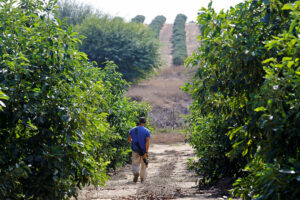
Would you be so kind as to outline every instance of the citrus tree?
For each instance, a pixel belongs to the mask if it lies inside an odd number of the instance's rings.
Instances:
[[[60,21],[50,19],[50,13],[55,5],[54,1],[45,2],[41,1],[2,1],[0,10],[1,22],[1,54],[0,69],[1,90],[10,98],[0,115],[0,135],[1,139],[0,146],[1,183],[0,192],[1,199],[37,199],[62,199],[76,194],[76,186],[84,185],[89,182],[102,183],[105,178],[105,163],[98,162],[93,158],[94,152],[86,141],[87,137],[95,137],[94,132],[84,135],[81,125],[85,124],[82,112],[73,100],[78,94],[75,89],[75,85],[81,85],[78,78],[89,71],[90,65],[86,59],[86,55],[78,51],[77,45],[78,39],[71,29],[64,28]],[[98,129],[99,133],[105,134],[108,125],[105,121],[105,116],[98,114],[99,120],[103,121],[102,127]],[[98,148],[100,143],[96,140],[93,144]],[[103,84],[92,83],[101,89]],[[98,101],[102,101],[102,96],[95,96]],[[78,86],[81,92],[83,86]]]
[[[149,25],[149,26],[153,31],[154,29],[155,35],[158,39],[160,32],[160,31],[162,27],[166,21],[166,17],[163,16],[163,15],[159,15],[157,16],[153,19]]]
[[[130,128],[134,126],[138,117],[147,115],[149,106],[131,102],[124,95],[127,85],[116,70],[116,65],[108,61],[103,70],[88,62],[87,55],[78,50],[79,36],[69,27],[57,18],[53,18],[56,1],[24,0],[19,1],[7,0],[0,0],[0,105],[0,199],[67,199],[77,196],[77,190],[87,184],[103,185],[107,178],[106,171],[108,166],[114,167],[123,163],[128,159],[129,145],[119,141],[124,141]]]
[[[173,45],[173,64],[176,65],[183,65],[187,57],[186,40],[186,36],[185,25],[187,18],[184,14],[178,14],[175,19],[173,27],[172,43]]]
[[[142,23],[144,23],[145,19],[145,16],[141,15],[139,15],[135,16],[135,17],[131,19],[131,22]]]
[[[109,60],[118,65],[118,71],[121,72],[126,80],[133,81],[149,76],[155,68],[158,68],[160,64],[160,60],[158,52],[159,42],[154,36],[152,30],[142,24],[132,23],[126,23],[122,18],[110,18],[107,16],[101,17],[93,16],[85,19],[81,24],[74,27],[76,31],[85,36],[79,49],[86,53],[91,61],[96,61],[100,67],[104,67],[105,61]]]
[[[196,167],[200,173],[205,173],[204,182],[207,183],[225,176],[242,177],[236,181],[233,193],[246,199],[250,198],[265,199],[297,199],[300,183],[297,179],[299,175],[299,110],[299,50],[298,46],[299,34],[299,1],[287,1],[283,0],[269,1],[253,1],[241,3],[225,12],[216,13],[209,3],[208,7],[200,10],[198,19],[201,29],[199,53],[195,54],[186,61],[187,65],[197,66],[197,71],[193,82],[186,85],[186,90],[190,91],[194,101],[190,118],[191,130],[190,141],[196,150],[199,160]]]
[[[93,15],[101,15],[101,13],[93,8],[93,7],[87,4],[78,2],[79,1],[73,0],[59,0],[57,3],[58,9],[57,7],[56,15],[59,19],[63,20],[65,19],[68,24],[71,25],[76,25],[82,23],[83,20],[87,17]]]

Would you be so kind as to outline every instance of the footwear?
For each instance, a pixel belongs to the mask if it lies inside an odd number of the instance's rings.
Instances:
[[[141,178],[141,183],[145,182],[144,181],[144,178]]]
[[[140,174],[134,174],[133,182],[135,182],[136,183],[138,179],[139,175]]]

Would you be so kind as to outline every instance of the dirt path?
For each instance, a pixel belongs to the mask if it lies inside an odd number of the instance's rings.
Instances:
[[[160,33],[159,39],[161,43],[161,47],[159,51],[162,57],[163,63],[164,63],[164,67],[168,67],[172,66],[172,45],[171,40],[173,28],[173,24],[164,24],[164,25],[161,30]]]
[[[127,200],[142,199],[152,200],[153,199],[182,199],[189,200],[200,199],[205,200],[220,199],[228,199],[220,192],[214,188],[199,191],[196,183],[197,179],[193,172],[188,171],[186,162],[188,158],[194,157],[193,149],[187,144],[183,143],[184,136],[176,133],[153,133],[151,139],[151,143],[149,151],[150,156],[149,158],[148,177],[145,183],[133,183],[133,176],[131,170],[131,166],[127,165],[119,169],[111,175],[112,179],[107,182],[106,188],[95,188],[92,186],[85,188],[79,192],[79,200],[123,199]],[[139,101],[146,101],[152,105],[152,111],[150,118],[151,124],[159,128],[170,127],[175,128],[182,125],[183,121],[179,116],[188,112],[188,108],[191,103],[190,97],[182,92],[180,88],[188,79],[187,72],[184,66],[172,66],[172,46],[171,42],[172,30],[172,24],[165,24],[162,29],[160,35],[160,40],[162,44],[160,51],[164,64],[162,68],[155,77],[150,80],[145,81],[129,89],[128,96]],[[197,48],[199,44],[195,38],[199,33],[199,29],[196,24],[186,24],[187,44],[188,55],[191,55]]]
[[[185,144],[166,145],[162,144],[155,144],[150,146],[149,155],[148,177],[143,185],[139,180],[136,184],[132,182],[133,177],[130,164],[117,171],[110,181],[107,184],[106,188],[95,190],[94,188],[90,188],[81,194],[81,199],[120,199],[159,199],[157,198],[165,199],[169,199],[182,196],[190,190],[192,186],[195,186],[195,179],[192,174],[188,172],[184,164],[187,158],[193,156],[193,152],[189,145]]]
[[[194,23],[187,23],[185,27],[186,32],[186,36],[187,52],[188,56],[191,56],[193,52],[197,51],[198,47],[199,49],[199,44],[200,44],[198,40],[197,41],[197,36],[201,35],[200,34],[200,32],[199,25]]]
[[[80,193],[79,200],[95,200],[112,199],[116,200],[121,199],[129,200],[142,199],[180,199],[189,200],[200,199],[204,200],[221,199],[227,199],[219,194],[216,195],[216,190],[203,190],[199,192],[196,185],[196,178],[192,172],[188,171],[186,164],[187,159],[194,156],[192,148],[188,144],[180,143],[176,144],[152,144],[149,149],[150,155],[149,159],[148,174],[147,180],[143,183],[132,183],[133,176],[131,170],[131,166],[127,165],[116,172],[112,175],[112,179],[108,182],[105,188],[100,188],[96,189],[92,186],[84,189]]]

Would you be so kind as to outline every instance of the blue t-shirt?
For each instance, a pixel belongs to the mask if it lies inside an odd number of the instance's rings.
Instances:
[[[149,137],[150,139],[150,131],[146,128],[142,126],[138,126],[134,128],[130,130],[129,135],[131,135],[132,140],[131,144],[132,148],[132,150],[138,152],[139,150],[139,149],[136,144],[138,142],[140,146],[140,147],[143,151],[143,152],[147,151],[145,150],[146,138]],[[136,128],[138,129],[138,133],[136,135],[135,130]]]

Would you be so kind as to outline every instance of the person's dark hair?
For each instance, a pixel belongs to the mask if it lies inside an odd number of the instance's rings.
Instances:
[[[146,122],[146,118],[144,117],[140,117],[139,120],[139,124],[147,123]]]

